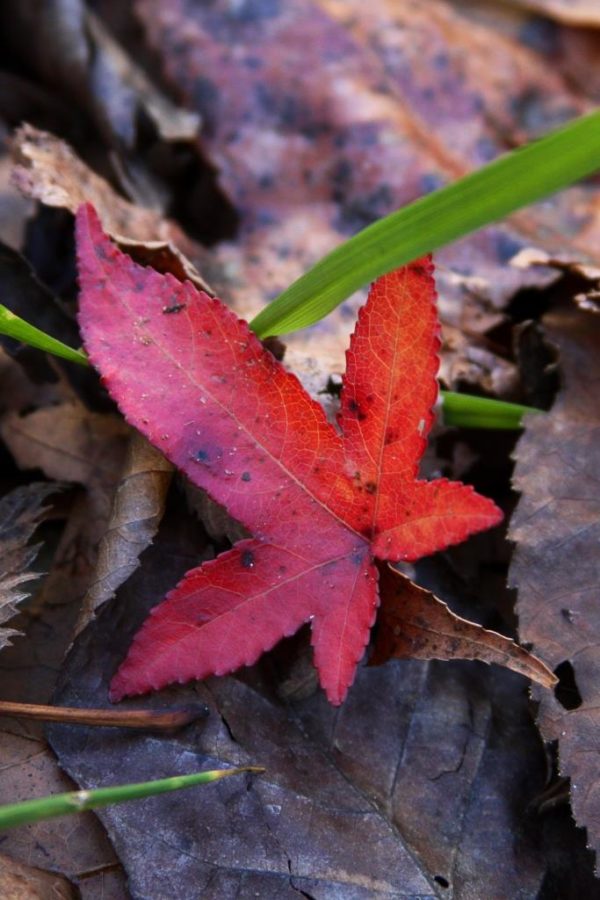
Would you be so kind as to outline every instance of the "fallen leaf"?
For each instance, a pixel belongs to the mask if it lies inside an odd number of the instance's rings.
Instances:
[[[514,486],[522,494],[511,523],[509,537],[517,543],[509,579],[518,589],[519,632],[522,639],[549,664],[562,681],[555,693],[535,696],[539,704],[538,723],[546,740],[558,740],[560,771],[571,778],[571,800],[576,821],[587,828],[589,845],[600,850],[600,747],[598,740],[600,721],[600,664],[596,647],[600,641],[600,611],[597,600],[600,567],[597,546],[600,530],[600,503],[596,474],[600,465],[598,437],[600,422],[597,399],[597,386],[600,382],[600,319],[568,306],[548,313],[543,319],[546,334],[559,348],[563,384],[550,414],[528,418],[525,431],[517,447]]]
[[[30,866],[19,863],[2,853],[0,857],[0,895],[6,900],[74,900],[77,896],[73,887],[62,876]]]
[[[63,529],[55,522],[52,534],[40,552],[40,567],[48,572],[15,622],[26,637],[2,651],[1,697],[6,700],[49,704],[57,677],[73,635],[82,600],[94,571],[98,543],[106,525],[112,494],[122,466],[117,456],[123,452],[127,432],[119,418],[88,414],[79,404],[63,404],[22,416],[6,415],[2,423],[4,443],[11,448],[22,467],[44,468],[50,477],[68,480],[77,476],[87,480],[89,491],[74,492]],[[86,813],[74,824],[61,819],[42,822],[3,835],[3,851],[21,862],[60,871],[80,887],[84,898],[104,897],[108,900],[124,900],[126,895],[119,887],[119,866],[110,845],[92,813]],[[0,726],[0,802],[9,803],[73,789],[73,784],[60,769],[43,736],[42,724],[3,717]]]
[[[36,199],[49,206],[68,209],[74,214],[82,203],[89,202],[96,208],[106,229],[124,248],[142,264],[152,264],[160,271],[169,272],[181,279],[189,279],[210,294],[210,289],[198,271],[185,254],[199,256],[209,266],[208,255],[189,240],[175,223],[162,217],[158,212],[130,203],[117,194],[108,182],[90,169],[74,152],[68,144],[54,136],[24,124],[15,134],[12,145],[15,164],[12,173],[13,182],[26,197]]]
[[[595,0],[511,0],[517,5],[538,13],[549,18],[553,18],[566,24],[583,28],[587,26],[594,27],[600,26],[600,10]]]
[[[248,318],[348,235],[378,218],[586,108],[586,102],[547,62],[522,42],[500,39],[494,28],[478,26],[447,3],[375,2],[309,2],[305,0],[235,8],[225,1],[204,5],[180,0],[167,6],[155,0],[138,0],[135,7],[152,49],[159,55],[172,88],[204,117],[203,146],[219,170],[220,183],[240,213],[240,226],[235,238],[214,249],[229,278],[226,295],[240,316]],[[547,283],[553,273],[515,273],[505,263],[525,244],[580,238],[595,253],[599,217],[593,188],[576,188],[503,226],[493,228],[446,248],[438,257],[441,322],[467,331],[506,319],[500,312],[518,288]],[[319,334],[319,352],[326,360],[321,389],[331,373],[343,371],[344,350],[358,301],[353,299],[308,333],[289,336],[289,345],[312,357],[315,334]],[[559,236],[551,234],[560,220]]]
[[[407,659],[473,659],[505,666],[549,688],[554,686],[557,680],[546,666],[510,639],[466,620],[453,613],[446,604],[429,591],[420,587],[390,566],[379,565],[379,584],[381,607],[378,619],[376,643],[370,661],[371,665],[379,665],[392,658]]]
[[[209,719],[169,738],[120,732],[110,735],[52,725],[50,739],[62,765],[83,789],[114,783],[116,770],[124,780],[192,770],[193,766],[234,765],[258,761],[267,767],[266,775],[246,786],[223,786],[209,796],[183,803],[164,797],[97,811],[126,868],[132,895],[225,900],[248,896],[297,898],[300,892],[312,897],[346,900],[388,900],[392,898],[501,898],[507,900],[538,896],[546,868],[542,821],[525,813],[528,803],[544,785],[545,757],[529,714],[525,686],[519,675],[473,662],[432,663],[396,661],[378,668],[361,668],[354,687],[343,707],[332,708],[321,693],[293,705],[277,699],[273,660],[265,657],[265,669],[244,671],[249,685],[229,676],[167,691],[158,696],[125,701],[131,708],[150,708],[173,699],[206,702],[212,710]],[[172,506],[142,566],[78,638],[63,673],[56,702],[80,706],[105,704],[110,677],[147,612],[195,561],[203,530],[180,506]]]
[[[29,596],[28,590],[23,591],[23,585],[38,578],[40,574],[30,570],[39,550],[39,546],[28,545],[35,530],[42,520],[47,509],[43,504],[49,496],[57,490],[59,486],[50,484],[35,483],[25,487],[17,488],[0,499],[0,626],[0,650],[11,643],[11,639],[20,632],[5,625],[16,614],[18,605]]]
[[[63,535],[54,560],[53,568],[45,579],[38,596],[38,604],[60,602],[69,608],[70,628],[74,627],[73,610],[81,616],[81,604],[88,591],[96,563],[99,543],[106,532],[115,491],[118,486],[130,430],[117,416],[90,412],[80,403],[72,402],[37,410],[26,415],[7,413],[0,424],[0,434],[18,464],[23,469],[41,469],[48,478],[85,485],[85,495],[75,498],[72,517]],[[66,645],[56,644],[56,661],[57,667],[70,640],[66,636]],[[64,622],[65,636],[69,629]],[[22,696],[16,699],[27,700]]]
[[[573,299],[582,309],[596,313],[600,312],[600,267],[574,259],[568,252],[556,257],[534,248],[525,248],[510,263],[519,268],[526,268],[530,266],[544,266],[573,276],[579,283],[573,293]]]
[[[339,705],[344,698],[366,645],[378,602],[374,557],[393,560],[420,558],[497,523],[502,515],[493,503],[456,481],[414,481],[433,418],[439,340],[431,262],[424,260],[379,280],[361,314],[350,346],[338,420],[343,437],[327,422],[323,411],[235,316],[216,300],[166,276],[136,266],[104,236],[92,207],[83,207],[77,219],[80,284],[80,321],[87,351],[125,415],[183,471],[255,535],[199,569],[192,570],[144,626],[113,684],[113,697],[155,689],[167,683],[221,674],[254,662],[260,654],[310,619],[317,670],[330,701]]]
[[[114,496],[110,519],[99,546],[97,564],[93,580],[83,601],[81,623],[86,625],[91,613],[113,596],[116,590],[139,565],[139,556],[152,541],[164,512],[168,487],[172,476],[172,466],[159,451],[154,448],[138,433],[134,432],[131,436],[122,472]]]

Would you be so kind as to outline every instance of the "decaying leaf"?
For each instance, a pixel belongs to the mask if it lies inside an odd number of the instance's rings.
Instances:
[[[574,293],[573,299],[582,309],[596,313],[600,312],[600,270],[598,266],[575,259],[567,253],[554,257],[547,253],[533,248],[526,248],[518,254],[510,263],[516,267],[525,268],[531,266],[543,266],[555,269],[560,272],[569,274],[580,282]]]
[[[566,24],[583,28],[584,26],[600,27],[600,10],[595,0],[511,0],[517,5],[538,13],[549,18],[553,18]]]
[[[44,548],[43,567],[47,572],[17,623],[27,637],[3,649],[2,699],[34,703],[49,703],[66,651],[71,642],[82,601],[94,572],[98,544],[106,527],[112,495],[118,482],[128,431],[117,417],[90,414],[78,403],[62,403],[24,415],[6,414],[2,421],[2,439],[22,468],[42,468],[49,477],[66,481],[81,479],[87,489],[72,495],[64,529],[54,532],[50,549]],[[65,873],[82,887],[82,896],[125,898],[119,887],[121,877],[115,855],[92,813],[87,813],[74,826],[62,820],[38,823],[25,829],[16,829],[3,836],[3,850],[18,861]],[[3,718],[0,724],[0,802],[8,803],[72,789],[73,784],[57,766],[56,760],[43,737],[41,724]]]
[[[117,589],[139,565],[139,556],[152,541],[164,512],[167,492],[173,472],[171,464],[137,432],[133,432],[130,438],[126,458],[114,496],[110,520],[99,547],[97,565],[93,580],[82,605],[82,624],[86,624],[90,614],[96,611],[100,605],[112,597]]]
[[[179,279],[189,279],[202,289],[212,293],[205,281],[185,253],[207,262],[207,254],[189,240],[175,223],[164,218],[154,210],[132,204],[116,193],[109,183],[95,173],[79,159],[69,145],[54,136],[25,124],[18,129],[13,140],[13,154],[16,164],[13,169],[12,178],[17,187],[28,197],[39,200],[48,206],[68,209],[74,214],[82,203],[91,202],[97,210],[107,231],[123,246],[125,250],[142,264],[152,264],[158,271],[169,272]]]
[[[6,900],[76,900],[75,889],[62,876],[30,866],[19,863],[2,853],[0,857],[0,895]]]
[[[390,566],[379,565],[379,581],[381,607],[378,619],[377,641],[370,662],[376,666],[392,658],[407,659],[475,659],[488,663],[495,663],[506,666],[547,687],[552,687],[557,680],[546,666],[510,639],[457,616],[432,593],[418,586]]]
[[[16,613],[18,604],[29,596],[28,590],[23,590],[23,585],[39,577],[39,573],[32,571],[31,567],[38,553],[39,547],[29,545],[30,540],[46,511],[44,504],[48,497],[57,490],[57,485],[37,483],[17,488],[0,499],[0,627],[0,650],[11,642],[11,638],[20,632],[5,626]]]
[[[522,495],[510,526],[510,538],[517,543],[510,576],[518,591],[519,635],[552,667],[561,680],[555,696],[547,693],[537,698],[540,704],[538,719],[544,738],[559,741],[560,772],[571,777],[571,800],[577,822],[587,827],[590,846],[600,850],[600,659],[597,648],[600,641],[600,606],[597,599],[600,581],[600,560],[597,550],[600,533],[600,497],[597,474],[600,466],[598,387],[600,383],[600,319],[567,306],[546,315],[544,322],[547,335],[559,347],[563,385],[550,414],[530,418],[518,445],[514,485]]]

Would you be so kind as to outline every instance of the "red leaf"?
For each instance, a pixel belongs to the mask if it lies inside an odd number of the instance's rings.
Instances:
[[[332,703],[342,703],[364,650],[377,606],[377,575],[373,559],[416,559],[498,522],[502,516],[493,503],[458,483],[414,481],[432,419],[439,343],[431,260],[424,260],[379,279],[360,315],[348,355],[338,433],[327,421],[323,411],[231,311],[190,284],[136,265],[104,236],[94,210],[88,206],[79,210],[77,226],[81,291],[80,318],[86,349],[124,415],[197,484],[228,509],[255,537],[188,574],[145,622],[112,685],[113,699],[214,673],[221,674],[250,663],[282,637],[310,619],[320,681]]]

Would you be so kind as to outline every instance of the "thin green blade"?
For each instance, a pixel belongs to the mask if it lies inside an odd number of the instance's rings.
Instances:
[[[443,420],[445,425],[472,428],[504,430],[515,430],[521,428],[523,416],[529,413],[540,413],[541,411],[533,408],[517,404],[446,391],[441,391]]]
[[[7,307],[0,305],[0,333],[39,349],[81,365],[88,366],[89,364],[87,357],[82,351],[76,350],[68,346],[25,321],[11,312]]]
[[[600,166],[600,111],[571,122],[541,139],[501,157],[492,163],[372,224],[335,249],[289,287],[254,319],[251,326],[259,337],[282,334],[308,326],[319,320],[355,291],[385,273],[480,228],[503,218],[518,209],[543,198],[596,171]]]
[[[0,807],[0,829],[7,828],[82,811],[142,798],[214,781],[244,772],[265,772],[263,767],[246,766],[232,769],[208,771],[144,782],[97,789],[69,792]]]

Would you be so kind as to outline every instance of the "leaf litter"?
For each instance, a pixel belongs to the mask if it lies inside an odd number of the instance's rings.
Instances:
[[[476,39],[478,59],[484,62],[475,79],[485,86],[489,72],[502,73],[507,97],[510,96],[510,103],[504,104],[503,89],[497,91],[493,117],[485,117],[481,111],[490,108],[487,99],[478,110],[475,104],[469,110],[471,126],[484,119],[488,126],[492,123],[491,141],[499,140],[498,147],[503,148],[503,136],[507,127],[510,135],[508,145],[521,138],[524,133],[533,136],[536,130],[551,126],[554,116],[559,115],[561,103],[565,114],[568,114],[569,105],[578,90],[581,96],[576,99],[576,105],[586,93],[590,96],[598,82],[594,69],[594,62],[597,45],[594,41],[594,35],[582,29],[574,30],[554,26],[549,29],[547,21],[537,17],[530,17],[525,13],[520,13],[512,9],[509,17],[506,9],[492,6],[476,9],[469,4],[462,4],[457,2],[452,7],[440,3],[432,4],[435,13],[433,20],[438,31],[437,38],[431,29],[429,34],[434,36],[435,40],[422,39],[427,32],[427,23],[421,20],[417,29],[412,30],[414,38],[410,38],[412,23],[405,18],[402,27],[409,37],[407,43],[408,47],[412,45],[419,50],[418,60],[414,59],[403,67],[394,68],[403,58],[404,50],[399,53],[394,49],[392,36],[397,26],[391,23],[391,18],[381,32],[390,38],[390,46],[385,49],[385,62],[396,81],[392,90],[396,91],[398,85],[406,86],[406,79],[411,77],[411,68],[422,65],[422,60],[427,60],[442,59],[444,52],[449,50],[449,55],[452,59],[452,71],[457,70],[457,78],[454,84],[455,89],[462,81],[468,94],[469,79],[460,74],[460,68],[474,49],[473,45],[467,46],[471,35]],[[592,896],[595,888],[585,881],[584,873],[589,863],[583,857],[579,857],[580,865],[568,865],[560,878],[556,869],[559,857],[564,857],[566,852],[565,847],[569,845],[569,852],[574,853],[570,835],[568,816],[561,820],[557,811],[545,816],[543,824],[528,821],[524,813],[527,798],[537,790],[543,770],[543,761],[537,753],[534,737],[531,733],[531,743],[527,752],[527,768],[518,768],[517,760],[524,759],[513,734],[512,756],[495,756],[493,765],[480,770],[480,774],[472,784],[479,786],[470,794],[474,811],[480,807],[477,797],[489,797],[489,778],[492,771],[497,784],[496,803],[481,806],[482,812],[487,811],[486,821],[480,819],[480,826],[472,828],[467,824],[463,833],[462,849],[457,851],[457,863],[454,868],[450,864],[446,869],[430,867],[429,874],[435,872],[442,880],[433,882],[432,889],[442,895],[448,896],[448,889],[443,884],[443,879],[447,879],[451,890],[455,889],[456,896],[470,896],[473,888],[481,895],[493,893],[493,886],[498,884],[498,891],[501,896],[522,895],[523,889],[532,896],[538,896],[538,886],[541,884],[541,895],[545,896],[545,891],[554,889],[560,891],[556,884],[562,884],[563,893],[574,890],[574,882],[582,883],[579,893],[584,896]],[[477,683],[487,704],[495,690],[499,689],[501,679],[510,678],[509,674],[496,669],[493,679],[489,678],[484,670],[479,669],[477,664],[466,663],[462,664],[452,663],[439,666],[435,663],[424,664],[416,662],[406,663],[399,661],[365,674],[361,669],[355,689],[341,712],[335,714],[341,717],[346,715],[354,698],[358,699],[358,693],[364,677],[388,673],[391,669],[396,673],[396,666],[401,673],[400,680],[394,676],[384,692],[387,696],[401,690],[401,686],[409,671],[421,673],[422,669],[428,672],[438,672],[437,679],[430,683],[437,685],[434,690],[427,690],[423,696],[423,701],[414,708],[418,710],[418,716],[416,720],[409,718],[406,705],[399,704],[399,722],[408,723],[414,739],[421,735],[421,724],[435,725],[435,715],[439,717],[444,726],[438,733],[431,733],[425,744],[415,742],[415,751],[412,755],[404,753],[403,764],[406,775],[404,779],[398,778],[398,785],[402,787],[402,793],[406,794],[414,785],[414,802],[405,806],[403,816],[405,827],[421,834],[421,847],[427,848],[430,853],[439,854],[443,847],[456,847],[456,843],[446,837],[458,823],[463,822],[464,802],[460,800],[461,795],[458,788],[465,773],[465,760],[461,765],[460,735],[465,733],[465,727],[473,725],[473,714],[477,706],[473,693],[474,688]],[[525,280],[522,275],[512,277],[511,286],[506,285],[498,276],[507,277],[507,272],[503,271],[504,261],[514,254],[524,243],[528,246],[534,243],[545,248],[554,258],[558,254],[549,237],[547,226],[550,220],[557,217],[557,206],[549,202],[538,219],[541,229],[535,235],[535,241],[532,241],[532,232],[529,228],[528,237],[523,238],[519,235],[514,243],[515,230],[510,231],[506,228],[494,229],[486,235],[481,235],[468,244],[465,251],[459,246],[447,250],[442,261],[450,260],[450,268],[442,271],[442,312],[447,322],[458,328],[464,328],[472,333],[472,339],[464,345],[479,351],[488,347],[495,349],[494,342],[489,343],[492,336],[499,334],[497,329],[506,327],[506,319],[502,310],[506,301],[517,287],[527,284],[547,284],[553,276],[550,270],[539,270],[537,274],[529,273]],[[189,253],[190,243],[184,249],[194,260],[201,270],[204,276],[209,278],[210,282],[218,287],[220,293],[233,293],[235,299],[243,300],[241,286],[246,265],[245,258],[247,253],[249,263],[253,263],[249,256],[260,249],[264,237],[269,235],[268,229],[263,228],[261,232],[257,231],[254,243],[251,233],[243,231],[235,244],[225,247],[216,248],[216,253],[204,254],[196,244]],[[44,866],[47,862],[40,850],[40,845],[51,853],[58,848],[59,853],[53,857],[57,860],[56,865],[63,866],[64,871],[72,871],[70,857],[86,858],[89,864],[95,852],[96,863],[101,857],[108,866],[106,872],[101,866],[100,871],[105,871],[104,875],[100,874],[98,879],[86,879],[87,890],[93,891],[92,883],[103,884],[102,891],[109,890],[109,885],[116,886],[111,881],[110,868],[114,863],[107,863],[106,848],[101,849],[101,841],[92,852],[93,839],[76,843],[71,842],[72,854],[65,853],[66,842],[60,847],[60,836],[53,848],[48,840],[53,828],[47,826],[37,830],[38,837],[42,839],[29,845],[24,835],[11,835],[8,841],[9,852],[13,852],[23,860],[33,859],[40,865]],[[571,239],[577,232],[582,222],[588,225],[587,235],[584,227],[584,239],[580,246],[584,246],[587,239],[587,247],[593,257],[594,243],[593,184],[589,184],[579,192],[569,192],[569,197],[560,209],[561,223],[561,231]],[[484,372],[483,381],[478,372],[479,361],[476,355],[474,363],[469,363],[466,367],[461,358],[462,351],[460,347],[454,358],[456,362],[453,375],[444,370],[444,377],[448,379],[446,383],[450,386],[461,383],[468,383],[477,386],[481,385],[486,393],[491,390],[514,391],[517,383],[507,369],[507,377],[500,381],[494,371],[494,364]],[[324,354],[322,361],[313,359],[309,363],[310,372],[317,374],[315,393],[322,388],[325,381],[331,371],[340,371],[341,348],[345,342],[351,315],[347,309],[346,314],[346,326],[339,328],[339,321],[331,324],[331,330],[329,336],[331,351],[328,360]],[[523,723],[528,721],[526,703],[519,691],[515,691],[513,682],[511,686],[507,686],[503,699],[496,704],[493,700],[493,712],[490,720],[500,726],[499,732],[494,728],[489,733],[490,747],[495,746],[497,755],[499,746],[506,747],[501,736],[505,733],[506,721],[503,717],[510,708],[514,711],[518,708],[522,709]],[[532,864],[529,850],[525,851],[522,839],[525,821],[532,828],[539,842],[540,829],[545,832],[550,826],[557,829],[557,839],[554,851],[544,847],[544,861],[538,857]],[[358,773],[362,768],[353,757],[352,743],[356,741],[356,736],[364,732],[364,721],[373,704],[374,697],[378,698],[377,687],[373,688],[373,682],[370,682],[362,705],[361,717],[348,722],[348,738],[350,749],[347,755],[348,763],[353,772]],[[261,261],[258,256],[254,261],[254,284],[261,284],[260,290],[256,293],[256,305],[262,303],[264,298],[272,295],[273,290],[270,271],[275,272],[284,262],[270,252],[261,270]],[[448,718],[444,719],[442,715],[452,709],[456,709],[456,693],[449,672],[454,670],[458,665],[464,665],[465,669],[464,689],[466,698],[464,709],[468,711],[463,720],[456,718],[456,730],[452,731],[448,728]],[[452,775],[446,762],[435,763],[432,768],[435,777],[442,771],[444,776],[431,781],[426,776],[421,782],[417,777],[419,760],[427,758],[432,746],[436,748],[442,745],[443,737],[447,738],[446,752],[453,761],[452,766],[458,770]],[[381,724],[375,723],[378,741],[374,742],[375,748],[380,746],[385,735],[388,740],[390,760],[395,758],[398,748],[398,727],[388,728],[389,708],[382,713]],[[416,110],[418,119],[420,113],[427,110],[429,101],[435,98],[436,84],[433,85],[433,93],[429,90],[430,86],[426,84],[421,93],[414,94],[404,89],[399,95],[401,104],[407,102],[412,109]],[[422,797],[426,793],[425,788],[434,784],[440,789],[439,802],[434,807],[434,813],[429,819],[425,815],[415,816],[413,809],[423,809]],[[134,867],[134,879],[131,886],[141,883],[137,879],[141,878],[145,885],[146,890],[152,891],[151,870],[144,874],[141,872],[143,861],[148,856],[144,853],[144,849],[140,844],[138,861],[129,856],[127,858],[128,864]],[[23,408],[26,393],[30,398],[41,397],[40,389],[27,386],[19,380],[21,401],[8,387],[6,392],[10,397],[10,402],[13,408]],[[484,836],[492,810],[500,816],[507,812],[507,805],[513,810],[518,810],[517,821],[509,815],[502,826],[496,818],[491,843],[487,844]],[[229,25],[232,30],[232,45],[243,43],[241,33],[246,15],[243,10],[243,4],[230,21]],[[50,788],[50,783],[54,776],[44,762],[44,766],[39,765],[38,793],[46,793]],[[294,366],[303,361],[303,355],[312,353],[313,337],[310,344],[297,343],[301,352],[288,351],[288,358],[292,360]],[[367,36],[370,32],[360,24],[353,37],[357,45],[363,44],[363,49],[373,38],[377,39],[377,35]],[[439,132],[442,123],[433,119],[428,121],[425,142],[419,145],[419,150],[431,143],[431,137]],[[107,195],[105,215],[109,216],[113,209],[118,209],[119,205],[118,195],[109,191]],[[94,818],[86,815],[85,822],[78,826],[77,837],[83,837],[84,833],[91,835],[96,833],[90,823]],[[561,74],[566,80],[561,83],[555,79],[554,86],[550,86],[551,79],[546,81],[547,88],[540,79],[540,72],[546,77],[550,71]],[[269,702],[278,705],[267,686],[272,683],[272,679],[257,676],[259,681],[269,698]],[[24,790],[27,784],[27,774],[36,774],[34,762],[22,768],[22,783]],[[444,827],[445,840],[436,840],[442,812],[447,823]],[[112,661],[108,669],[113,670],[118,657],[123,655],[128,638],[122,642],[119,652]],[[12,781],[4,779],[6,784],[6,799],[14,799]],[[318,216],[312,219],[316,244],[320,241]],[[183,11],[187,16],[189,11],[183,3],[172,7],[174,16]],[[481,581],[480,596],[489,596],[489,581]],[[454,145],[454,136],[447,130],[444,135],[444,140],[451,149]],[[281,234],[281,220],[272,222],[272,234],[276,235]],[[513,855],[515,834],[520,843],[521,851],[516,860]],[[485,872],[487,879],[481,877],[482,859],[490,861],[490,868]],[[44,386],[44,392],[47,398],[56,393],[56,386]],[[453,789],[456,795],[458,807],[454,807],[448,803],[448,798]],[[474,139],[471,147],[477,147],[477,152],[485,152],[485,142],[482,137],[478,147]],[[62,176],[61,167],[54,168],[52,175],[50,167],[47,171],[51,178]],[[444,167],[432,166],[429,170],[444,178]],[[117,816],[113,824],[113,835],[120,831],[122,823]],[[205,102],[195,95],[192,104],[197,111]],[[410,146],[414,138],[412,132],[403,138],[406,147]],[[342,22],[344,10],[343,4],[338,6],[342,16],[337,16],[343,30],[347,24]],[[496,54],[497,66],[489,66],[490,51]],[[441,588],[441,595],[450,600],[447,584]],[[519,59],[519,68],[511,69],[510,59]],[[467,815],[465,821],[475,824],[476,816],[472,813]],[[86,191],[81,200],[91,200],[95,202],[94,196]],[[224,678],[217,682],[225,689],[231,679]],[[473,550],[468,568],[470,572],[477,568],[473,561]],[[62,131],[58,125],[53,130],[66,136],[73,137],[69,133]],[[569,211],[578,210],[582,215],[578,218],[573,218]],[[462,49],[454,55],[453,48],[457,40]],[[328,330],[325,322],[317,328],[322,334]],[[497,620],[492,620],[486,627],[499,628]],[[160,805],[156,814],[160,822],[164,810]],[[259,727],[260,716],[253,718],[253,728]],[[106,690],[106,678],[98,696],[103,697]],[[371,151],[365,144],[364,149],[367,159],[371,159]],[[471,27],[471,21],[478,21],[481,26],[478,30]],[[94,784],[93,773],[88,769],[89,785]],[[167,855],[161,858],[163,869],[169,862]],[[226,266],[214,264],[217,254]],[[12,658],[14,648],[8,648],[3,652]],[[314,696],[307,701],[309,706],[319,702]],[[152,230],[145,235],[150,238],[155,237],[158,231]],[[483,445],[488,447],[486,453],[490,454],[491,441],[487,446],[485,442],[479,446],[479,453]],[[475,617],[472,606],[466,610],[469,617]],[[330,745],[330,751],[335,757],[338,753],[337,748]],[[270,274],[264,288],[263,271]],[[234,290],[228,289],[222,290],[222,284],[233,285]],[[131,780],[135,780],[139,772],[132,769]],[[472,437],[466,437],[466,445],[473,446]],[[187,565],[193,565],[196,561],[191,554]],[[167,41],[171,36],[166,34],[160,35],[160,39]],[[464,46],[460,42],[463,34],[468,36]],[[371,56],[371,60],[375,60],[375,56],[369,48],[366,54]],[[420,170],[418,164],[410,171],[418,174]],[[467,457],[473,461],[472,451],[467,449]],[[423,675],[418,674],[418,683],[423,685]],[[15,371],[4,366],[2,371],[7,373]],[[448,779],[452,779],[453,788],[448,790]],[[8,773],[13,775],[19,770],[16,766]],[[261,196],[258,191],[255,195],[260,206]],[[155,219],[156,225],[160,227],[160,214]],[[454,605],[454,609],[464,615],[465,609],[459,609]],[[417,193],[423,190],[415,180]],[[164,878],[164,871],[157,872],[157,877]],[[237,264],[240,255],[243,262],[242,268]],[[90,664],[88,660],[81,664],[83,669]],[[344,194],[333,202],[343,202]],[[475,462],[476,468],[481,472],[481,463]],[[152,749],[147,744],[144,749],[147,754]],[[376,76],[382,81],[381,67]],[[317,245],[314,250],[317,256],[321,251]],[[544,303],[544,295],[539,294],[540,303]],[[404,174],[409,181],[408,173],[409,169],[405,168]],[[325,732],[331,731],[330,726],[323,726]],[[497,40],[500,32],[505,36],[502,40]],[[441,465],[432,456],[433,465]],[[53,823],[61,835],[59,823]],[[261,76],[262,81],[268,80],[264,72]],[[519,785],[528,784],[525,792]],[[517,701],[517,695],[521,697],[523,705],[519,707],[521,701]],[[67,172],[71,163],[65,160]],[[150,823],[154,833],[156,829],[155,823]],[[188,23],[186,27],[188,36],[191,31]],[[345,885],[344,891],[355,890]],[[246,711],[242,702],[242,718]],[[112,230],[109,223],[105,222],[107,229]],[[80,865],[79,872],[84,869],[86,865]],[[384,8],[382,3],[378,8],[379,12]],[[430,158],[421,153],[421,159]],[[459,586],[459,595],[465,589]],[[232,877],[234,882],[238,877],[235,873]],[[325,708],[328,715],[334,712]],[[517,772],[523,773],[520,781]],[[334,9],[333,5],[329,4],[329,11]],[[328,77],[324,75],[321,81],[326,81]],[[74,179],[71,184],[76,185],[78,180]],[[501,351],[500,359],[507,353]],[[440,589],[430,584],[436,592]],[[97,4],[106,8],[109,4]],[[355,12],[361,12],[356,4]],[[194,192],[187,187],[190,196]],[[452,359],[452,357],[444,354],[444,358]],[[57,790],[65,788],[57,784]],[[437,700],[435,707],[435,714],[432,705]],[[285,272],[281,281],[286,281]],[[571,861],[578,857],[572,854]],[[443,127],[451,125],[449,120]],[[456,572],[462,571],[460,564]],[[55,729],[63,733],[66,729]],[[500,876],[504,872],[504,883]],[[514,123],[518,124],[517,129],[513,128]],[[85,845],[86,848],[82,856],[82,849]],[[396,15],[401,7],[396,7]],[[371,146],[379,146],[376,141]],[[443,84],[445,80],[440,80],[439,85]],[[452,27],[454,22],[459,28]],[[105,628],[110,627],[108,620]],[[120,758],[114,765],[121,763]],[[473,136],[478,132],[474,128]],[[490,261],[494,261],[489,270]],[[48,780],[44,785],[44,776]],[[478,844],[477,834],[481,838]],[[16,765],[17,756],[13,757]],[[83,172],[81,178],[87,177]],[[106,636],[105,641],[112,640]],[[475,93],[480,89],[478,84]],[[73,537],[77,534],[74,528]],[[500,268],[497,260],[501,260]],[[164,590],[169,587],[165,583]],[[482,729],[477,726],[480,734]],[[528,867],[529,875],[525,874]],[[490,136],[489,130],[485,136]],[[484,456],[486,462],[489,456]],[[221,544],[217,549],[223,549]],[[116,841],[120,839],[117,833]],[[462,871],[463,879],[459,877]],[[497,874],[498,880],[493,880]],[[499,111],[500,117],[495,116]],[[411,766],[406,765],[410,760]],[[14,382],[13,375],[9,375]],[[463,564],[466,557],[462,557]],[[380,40],[379,47],[383,46]],[[42,128],[45,123],[41,121]],[[302,267],[302,261],[298,267]]]
[[[145,624],[112,685],[113,699],[255,663],[260,654],[310,620],[319,679],[332,704],[343,702],[363,653],[378,604],[378,573],[372,560],[416,560],[499,522],[501,514],[494,504],[458,482],[414,480],[433,420],[439,340],[431,262],[426,259],[377,280],[360,315],[348,352],[338,420],[341,436],[327,422],[323,412],[242,323],[218,301],[132,263],[107,240],[91,207],[83,207],[77,216],[81,325],[87,351],[128,420],[164,451],[168,458],[255,534],[204,566],[190,571]],[[502,638],[470,626],[493,659],[511,665],[550,687],[554,679],[543,665]],[[412,592],[412,605],[433,630],[445,616],[440,605],[437,624],[423,594]],[[390,570],[384,578],[399,581],[388,601],[402,608],[402,580]],[[454,621],[454,656],[467,644],[456,639],[460,626]]]
[[[597,387],[600,374],[597,361],[600,341],[600,323],[596,315],[566,304],[544,316],[544,330],[559,349],[563,382],[551,413],[529,421],[516,449],[515,487],[521,495],[508,535],[517,543],[509,575],[518,592],[518,609],[521,637],[540,653],[561,679],[555,694],[537,695],[539,724],[545,739],[558,741],[559,771],[571,778],[571,800],[576,820],[587,828],[589,845],[600,850],[600,767],[598,749],[598,720],[600,681],[597,646],[600,638],[600,614],[597,602],[598,568],[597,542],[598,538],[597,439],[598,420]]]
[[[31,569],[40,547],[29,545],[30,539],[43,518],[47,508],[43,505],[49,496],[58,489],[59,485],[36,483],[24,487],[17,488],[0,499],[0,627],[0,650],[9,644],[19,632],[6,626],[16,613],[18,605],[29,596],[24,585],[40,576]]]
[[[302,891],[312,897],[370,898],[447,896],[447,882],[454,897],[536,895],[546,872],[536,821],[524,813],[528,802],[544,786],[543,754],[527,709],[525,687],[517,674],[471,662],[433,663],[399,660],[378,668],[361,668],[345,705],[334,709],[320,691],[301,701],[282,702],[274,692],[275,666],[289,666],[284,647],[279,658],[264,658],[262,666],[244,670],[244,678],[222,677],[161,692],[160,703],[205,701],[212,711],[204,727],[193,725],[171,738],[144,735],[91,733],[52,725],[51,742],[66,769],[81,787],[114,783],[116,770],[120,777],[190,771],[194,766],[233,765],[259,760],[268,771],[246,788],[230,785],[186,803],[159,799],[98,811],[128,872],[133,896],[161,896],[229,898],[247,894],[292,897]],[[105,704],[111,676],[148,611],[197,559],[204,538],[198,521],[183,512],[175,496],[153,546],[145,552],[141,566],[77,641],[63,671],[57,702],[81,706]],[[132,708],[152,708],[156,696],[122,701]],[[177,875],[171,869],[177,855]]]

